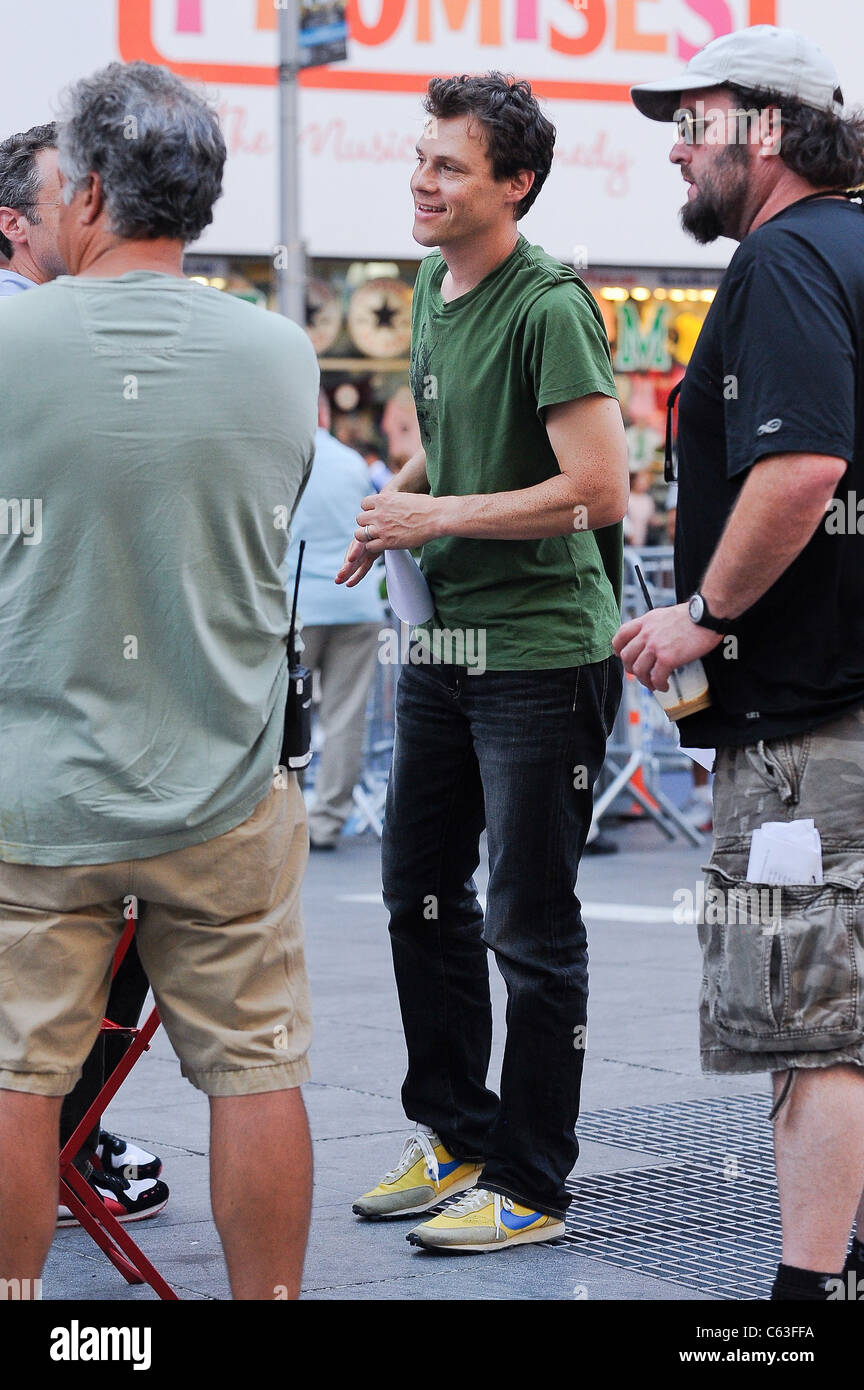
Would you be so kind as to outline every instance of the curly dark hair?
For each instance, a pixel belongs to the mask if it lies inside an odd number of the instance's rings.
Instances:
[[[843,114],[811,107],[774,91],[746,88],[731,84],[726,88],[741,108],[761,111],[773,106],[779,107],[781,126],[779,155],[788,168],[815,186],[849,190],[864,185],[864,111],[856,110]]]
[[[527,169],[535,174],[532,187],[516,206],[516,219],[523,217],[535,201],[549,173],[556,135],[555,128],[542,111],[528,81],[493,71],[481,76],[464,75],[431,79],[423,105],[425,110],[432,118],[445,119],[466,115],[476,118],[485,131],[494,179],[502,180]]]
[[[40,191],[40,178],[35,156],[43,150],[57,148],[57,128],[55,122],[35,126],[25,132],[11,135],[0,144],[0,206],[11,208],[35,224],[40,220],[36,205]],[[15,249],[4,235],[0,233],[0,251],[8,259],[12,258]]]

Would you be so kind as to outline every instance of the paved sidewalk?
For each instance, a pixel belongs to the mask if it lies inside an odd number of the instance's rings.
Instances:
[[[308,1299],[674,1300],[711,1298],[674,1265],[660,1278],[585,1255],[578,1244],[524,1247],[490,1256],[438,1256],[409,1247],[404,1237],[412,1222],[364,1224],[351,1215],[351,1201],[397,1159],[406,1127],[398,1099],[405,1059],[380,892],[378,844],[370,838],[347,840],[337,853],[312,855],[305,891],[308,948],[316,1026],[312,1081],[305,1090],[316,1151],[316,1196],[303,1296]],[[760,1077],[706,1078],[700,1074],[696,1041],[696,1004],[701,962],[694,927],[672,922],[673,894],[684,887],[694,892],[707,852],[667,844],[652,827],[640,826],[617,835],[626,852],[585,861],[580,886],[588,923],[591,958],[590,1032],[583,1093],[583,1116],[635,1106],[661,1107],[706,1097],[767,1095],[766,1080]],[[128,1228],[183,1299],[226,1299],[229,1292],[208,1201],[207,1100],[184,1081],[162,1030],[109,1111],[109,1127],[162,1154],[172,1199],[160,1217]],[[152,1300],[152,1290],[128,1287],[81,1230],[59,1230],[44,1275],[46,1299]],[[584,1141],[576,1175],[621,1173],[626,1201],[628,1176],[669,1175],[674,1159],[622,1141],[620,1128],[613,1142]],[[497,1027],[493,1069],[500,1065],[504,985],[492,969]],[[722,1121],[716,1136],[717,1172],[722,1174],[724,1139]],[[633,1234],[643,1226],[634,1201]]]

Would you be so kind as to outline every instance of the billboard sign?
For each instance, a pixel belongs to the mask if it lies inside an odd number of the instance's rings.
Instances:
[[[308,252],[317,256],[380,259],[416,257],[408,183],[423,122],[421,100],[430,76],[495,69],[529,78],[558,132],[552,173],[521,229],[554,254],[584,266],[723,266],[735,246],[726,240],[701,248],[680,230],[677,212],[684,200],[680,173],[667,162],[674,131],[640,117],[628,98],[631,84],[677,72],[695,51],[713,38],[751,23],[774,22],[801,29],[819,42],[837,63],[848,100],[864,95],[864,79],[857,56],[864,44],[864,7],[853,0],[765,0],[347,0],[348,60],[307,67],[300,73],[302,221]],[[115,58],[161,63],[194,83],[202,83],[222,116],[229,153],[224,193],[199,248],[214,253],[268,254],[276,243],[277,7],[273,0],[93,0],[76,7],[63,0],[41,0],[39,42],[34,42],[33,8],[18,5],[4,20],[4,47],[16,55],[0,88],[0,128],[9,132],[46,119],[55,108],[57,92],[65,83]],[[325,39],[331,24],[307,13],[308,29]]]

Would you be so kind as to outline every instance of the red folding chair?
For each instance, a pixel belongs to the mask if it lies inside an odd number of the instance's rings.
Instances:
[[[61,1199],[129,1284],[148,1284],[162,1300],[177,1300],[178,1296],[162,1277],[74,1165],[74,1160],[85,1139],[144,1051],[149,1049],[150,1042],[161,1022],[155,1006],[141,1028],[121,1027],[104,1018],[100,1033],[122,1032],[133,1038],[122,1059],[107,1080],[60,1153]],[[130,945],[134,931],[133,909],[130,904],[128,923],[115,952],[112,975],[116,973]]]

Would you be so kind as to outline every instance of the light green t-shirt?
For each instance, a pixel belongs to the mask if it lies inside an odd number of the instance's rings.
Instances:
[[[470,292],[445,304],[439,291],[447,266],[439,253],[422,261],[412,307],[411,379],[432,496],[486,494],[528,488],[561,474],[544,425],[544,408],[595,393],[617,396],[607,338],[598,307],[580,277],[521,236],[514,251]],[[435,601],[434,628],[483,631],[487,670],[562,668],[596,662],[612,654],[611,640],[619,625],[622,531],[619,525],[594,532],[583,529],[539,540],[435,539],[423,546],[421,565]],[[584,525],[584,517],[576,513],[573,527]]]
[[[0,859],[13,862],[60,866],[145,858],[211,839],[244,821],[267,792],[281,748],[289,616],[280,570],[287,546],[287,525],[312,464],[319,369],[306,334],[287,320],[195,283],[158,273],[133,272],[106,280],[64,277],[3,304],[0,319]]]

